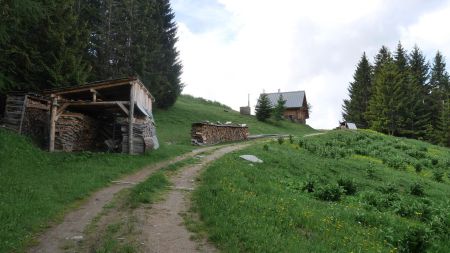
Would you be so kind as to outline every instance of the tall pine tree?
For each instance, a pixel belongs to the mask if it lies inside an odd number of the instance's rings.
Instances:
[[[434,143],[439,143],[443,132],[440,115],[442,115],[443,105],[448,99],[448,94],[449,76],[446,70],[446,66],[445,61],[441,53],[438,51],[434,59],[431,71],[431,76],[429,84],[429,88],[430,92],[428,110],[429,110],[430,118],[429,124],[431,125],[433,131],[428,131],[426,138],[430,141]]]
[[[413,137],[422,139],[425,138],[425,134],[429,120],[430,115],[427,109],[429,98],[430,91],[428,86],[429,76],[429,65],[427,62],[425,57],[421,51],[416,44],[410,54],[410,58],[409,62],[411,78],[411,95],[415,98],[417,103],[412,110],[414,112],[413,119],[413,126],[414,132]]]
[[[88,36],[87,27],[79,19],[79,2],[75,0],[53,0],[45,1],[17,0],[13,1],[5,1],[1,2],[2,12],[0,26],[0,91],[18,90],[38,90],[67,85],[84,83],[90,71],[89,63],[83,59],[83,53],[88,43]]]
[[[91,35],[91,45],[88,56],[93,63],[94,69],[93,79],[103,79],[116,78],[135,74],[139,75],[146,86],[155,97],[157,105],[162,108],[166,108],[174,104],[183,87],[180,78],[182,67],[178,57],[178,52],[175,47],[177,28],[174,19],[174,14],[168,0],[155,1],[139,0],[83,0],[88,11],[97,14],[97,19],[88,14],[85,18],[93,29]]]
[[[369,62],[364,52],[358,64],[355,72],[353,76],[354,80],[350,83],[350,87],[348,88],[349,96],[349,100],[344,100],[343,111],[343,117],[346,121],[353,122],[360,128],[368,128],[368,123],[365,115],[372,92],[372,67]]]
[[[366,116],[369,121],[369,125],[371,129],[393,135],[398,133],[400,125],[400,119],[398,113],[398,105],[396,101],[396,96],[399,92],[398,88],[400,87],[399,83],[402,82],[402,78],[398,75],[398,68],[393,59],[390,57],[385,60],[380,66],[374,76],[373,81],[373,94],[370,100]]]

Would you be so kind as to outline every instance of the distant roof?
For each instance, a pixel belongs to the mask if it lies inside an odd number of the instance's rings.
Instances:
[[[282,95],[283,99],[286,100],[285,107],[288,108],[298,108],[303,106],[303,102],[305,97],[305,92],[303,91],[293,91],[289,92],[282,92],[270,93],[266,93],[273,107],[274,106],[276,105],[280,95]]]
[[[356,123],[349,123],[348,121],[347,125],[348,129],[355,130],[357,130],[357,128],[355,124]]]

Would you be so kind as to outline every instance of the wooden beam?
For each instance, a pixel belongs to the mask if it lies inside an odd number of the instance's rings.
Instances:
[[[53,95],[61,95],[75,93],[90,91],[92,89],[100,90],[101,89],[110,88],[118,86],[131,85],[131,80],[123,80],[123,81],[116,83],[95,84],[68,88],[59,91],[57,90],[50,90],[43,93],[49,94],[49,93]]]
[[[55,121],[59,120],[58,119],[68,106],[70,104],[66,103],[64,104],[57,110],[55,118]]]
[[[135,83],[132,83],[130,91],[130,100],[129,105],[130,103],[129,112],[129,125],[128,140],[129,154],[133,154],[133,132],[134,114],[134,108],[135,100],[134,91]]]
[[[119,102],[117,102],[117,104],[124,112],[128,117],[129,115],[129,110],[125,107],[123,103]]]
[[[94,89],[90,89],[90,91],[92,94],[92,101],[95,102],[96,102],[97,98],[97,94],[98,92]]]
[[[57,108],[57,98],[55,97],[53,98],[52,99],[51,107],[50,124],[50,128],[49,147],[49,151],[52,152],[54,151],[55,139],[56,120]]]
[[[23,133],[22,132],[22,129],[24,117],[27,105],[28,95],[25,95],[24,99],[23,104],[21,115],[20,123],[19,128],[19,134]]]
[[[72,101],[70,101],[63,102],[69,106],[75,106],[92,105],[117,105],[117,103],[121,103],[125,105],[125,104],[127,105],[131,102],[127,101],[100,101],[96,102],[88,101],[76,101],[70,102]]]

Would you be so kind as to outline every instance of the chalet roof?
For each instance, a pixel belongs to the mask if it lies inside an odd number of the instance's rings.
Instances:
[[[274,106],[276,105],[280,95],[282,95],[283,99],[286,100],[285,107],[288,108],[299,108],[303,106],[303,104],[305,97],[305,91],[289,91],[291,92],[286,92],[266,93],[273,107]]]

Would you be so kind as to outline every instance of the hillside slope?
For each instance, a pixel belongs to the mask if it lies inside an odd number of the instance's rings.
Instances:
[[[30,241],[35,233],[46,228],[49,222],[56,220],[69,208],[75,206],[76,202],[82,200],[91,193],[103,187],[121,176],[153,163],[170,158],[193,149],[190,143],[190,126],[192,122],[205,120],[216,121],[229,121],[248,124],[251,133],[278,133],[299,135],[316,131],[307,126],[284,122],[277,125],[258,122],[252,116],[243,116],[221,105],[201,99],[197,99],[187,96],[181,96],[175,106],[167,110],[156,110],[155,115],[157,126],[157,131],[161,146],[159,150],[140,156],[132,156],[121,154],[93,153],[89,152],[75,153],[49,153],[41,150],[32,145],[28,139],[0,128],[0,252],[12,252],[21,251]]]
[[[224,252],[296,252],[300,249],[304,252],[448,252],[450,244],[450,150],[418,141],[392,137],[368,131],[351,132],[340,130],[297,140],[292,144],[286,141],[281,145],[274,141],[264,144],[259,144],[227,156],[213,163],[200,178],[201,185],[194,193],[195,210],[199,211],[209,238]],[[253,154],[264,160],[262,164],[252,164],[239,158],[243,154]]]
[[[167,110],[154,110],[155,118],[159,138],[166,142],[182,144],[186,144],[190,143],[190,131],[191,123],[207,120],[211,122],[219,121],[223,123],[230,121],[234,123],[244,124],[248,125],[250,134],[290,134],[299,136],[308,133],[316,132],[309,126],[289,122],[287,121],[263,123],[256,120],[256,117],[252,116],[241,115],[237,112],[224,105],[200,98],[196,98],[186,95],[181,95],[178,99],[176,104]]]

